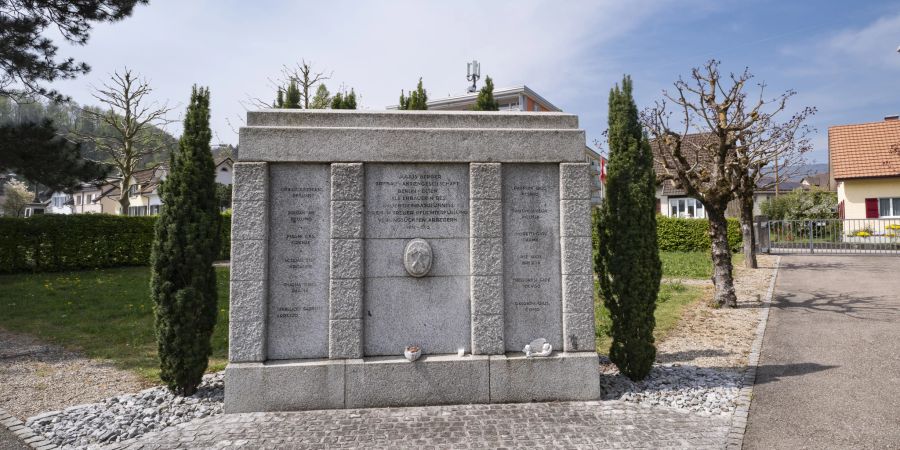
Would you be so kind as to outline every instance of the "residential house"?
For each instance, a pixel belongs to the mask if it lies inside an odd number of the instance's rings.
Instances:
[[[494,90],[494,98],[498,103],[500,111],[541,112],[560,112],[563,111],[525,85],[514,87]],[[591,200],[592,205],[597,206],[601,203],[604,195],[606,159],[602,155],[585,146],[585,162],[590,163],[592,187]],[[439,111],[470,111],[476,103],[479,92],[473,92],[465,94],[427,101],[428,110]],[[398,105],[388,106],[389,110],[397,109]]]
[[[801,179],[800,183],[805,190],[816,188],[826,190],[832,190],[830,173],[824,172],[826,173],[820,173],[808,175]]]
[[[667,217],[692,218],[707,218],[706,210],[700,201],[690,196],[671,179],[658,184],[656,195],[657,202],[657,213]],[[763,179],[759,181],[758,185],[763,186],[754,192],[754,215],[761,214],[760,207],[764,202],[776,195],[776,190],[772,184],[773,179]],[[706,145],[712,137],[702,133],[689,134],[684,137],[685,157],[691,162],[696,161],[699,152],[691,152],[690,148]],[[654,170],[660,174],[664,169],[658,145],[651,141],[651,147],[654,153]],[[783,181],[778,186],[778,193],[785,193],[801,187],[801,182]],[[740,217],[740,206],[737,200],[732,200],[726,208],[726,217]]]
[[[232,185],[233,175],[233,169],[234,161],[230,156],[224,155],[218,155],[214,157],[216,178],[216,183],[226,185]]]
[[[837,189],[839,217],[843,219],[900,219],[900,116],[890,116],[879,122],[837,126],[829,127],[828,136],[830,173]]]
[[[168,169],[164,164],[158,166],[134,172],[128,184],[129,207],[125,214],[131,216],[142,216],[158,214],[161,203],[158,190],[160,183],[168,175]],[[114,179],[104,185],[99,198],[94,201],[99,203],[103,211],[112,214],[123,214],[119,205],[120,195],[120,179]]]

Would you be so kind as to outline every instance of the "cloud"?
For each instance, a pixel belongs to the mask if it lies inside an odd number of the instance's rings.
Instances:
[[[316,3],[156,0],[120,23],[98,26],[87,46],[64,49],[60,52],[91,63],[94,70],[88,76],[56,85],[82,103],[91,103],[89,85],[99,85],[107,74],[126,65],[150,79],[158,99],[184,104],[194,83],[211,86],[213,127],[220,141],[236,143],[236,137],[226,120],[236,123],[245,112],[240,102],[250,97],[271,100],[275,96],[268,79],[276,77],[282,64],[291,65],[303,58],[334,74],[327,84],[332,93],[342,86],[355,88],[364,108],[379,110],[396,102],[401,89],[411,89],[421,75],[432,99],[465,91],[465,63],[474,58],[482,62],[482,73],[493,77],[498,87],[527,84],[563,108],[588,91],[597,91],[597,80],[614,76],[597,61],[596,49],[623,36],[651,16],[673,4],[669,1],[501,1],[486,2],[471,0],[449,2],[427,1],[356,2],[342,0]],[[608,82],[600,91],[605,95]],[[177,125],[169,131],[179,133]]]

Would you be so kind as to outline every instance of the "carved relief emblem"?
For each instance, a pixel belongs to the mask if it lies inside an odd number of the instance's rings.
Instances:
[[[405,248],[403,258],[405,268],[409,275],[415,277],[421,277],[426,275],[430,272],[433,260],[433,254],[430,244],[424,239],[417,238],[408,242]]]

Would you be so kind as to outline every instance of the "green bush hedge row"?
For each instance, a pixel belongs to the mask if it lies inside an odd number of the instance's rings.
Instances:
[[[91,214],[87,215],[41,215],[30,218],[0,218],[0,273],[37,272],[46,272],[149,264],[155,217],[137,217]],[[229,259],[230,214],[223,214],[223,245],[219,255],[220,259]]]
[[[693,219],[673,218],[657,215],[657,227],[659,251],[691,252],[696,251],[710,251],[711,241],[708,232],[708,221],[704,219]],[[740,250],[742,243],[742,236],[738,219],[728,219],[728,239],[732,251]]]

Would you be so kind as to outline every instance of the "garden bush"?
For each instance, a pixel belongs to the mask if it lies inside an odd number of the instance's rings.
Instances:
[[[708,230],[709,225],[706,219],[693,219],[673,218],[657,215],[657,230],[659,250],[669,252],[682,252],[709,251],[711,246]],[[739,221],[733,218],[728,218],[728,239],[732,251],[739,251],[742,244],[742,239]]]
[[[48,215],[25,218],[0,218],[0,273],[44,272],[144,265],[149,264],[155,216],[143,217],[120,216],[97,214],[71,215]],[[223,244],[218,259],[229,259],[230,214],[223,214]]]

